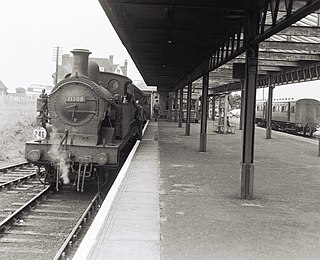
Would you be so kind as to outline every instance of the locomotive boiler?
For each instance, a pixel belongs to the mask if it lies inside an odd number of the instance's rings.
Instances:
[[[134,140],[138,133],[138,123],[135,117],[137,107],[136,103],[144,103],[144,94],[136,87],[129,78],[117,74],[99,71],[99,67],[97,63],[89,61],[90,51],[83,49],[74,49],[73,54],[73,66],[72,73],[56,85],[50,94],[42,93],[37,102],[37,110],[39,114],[37,118],[38,127],[34,132],[34,140],[26,143],[25,150],[26,159],[39,167],[45,167],[45,181],[54,184],[57,191],[62,183],[72,183],[78,191],[83,191],[85,181],[93,181],[101,184],[105,179],[109,169],[116,168],[129,143]]]
[[[272,108],[272,129],[279,130],[295,134],[300,133],[312,136],[316,129],[320,124],[320,101],[313,99],[306,99],[292,100],[286,99],[288,100],[281,100],[273,101]],[[265,127],[267,119],[267,101],[256,101],[256,121],[257,125]]]

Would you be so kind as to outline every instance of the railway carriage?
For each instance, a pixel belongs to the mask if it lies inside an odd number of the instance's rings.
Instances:
[[[26,143],[25,150],[26,159],[39,167],[44,166],[46,170],[46,181],[55,184],[56,189],[59,189],[61,183],[67,183],[72,182],[82,192],[86,180],[101,182],[109,170],[118,167],[121,158],[131,141],[134,141],[141,127],[135,117],[137,109],[137,103],[143,104],[145,98],[143,92],[136,87],[129,78],[114,73],[100,72],[97,64],[93,62],[88,62],[89,50],[77,49],[73,52],[74,61],[72,73],[56,85],[49,95],[42,93],[37,102],[37,110],[39,114],[37,118],[39,128],[35,130],[34,140]]]
[[[289,100],[273,101],[272,108],[272,129],[285,131],[292,133],[301,133],[312,136],[316,129],[320,124],[320,101],[313,99],[300,99],[298,100]],[[267,101],[256,101],[256,123],[260,126],[266,127],[267,115]]]

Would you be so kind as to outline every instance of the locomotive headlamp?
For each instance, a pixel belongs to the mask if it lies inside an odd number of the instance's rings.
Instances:
[[[118,83],[120,82],[115,79],[114,79],[110,80],[110,82],[108,83],[108,87],[113,90],[115,90],[113,91],[117,90],[120,84]]]
[[[108,161],[108,155],[105,153],[101,153],[96,156],[96,160],[99,165],[105,165]]]
[[[41,154],[40,150],[31,150],[28,154],[27,160],[28,159],[33,162],[35,162],[39,160],[41,156]]]

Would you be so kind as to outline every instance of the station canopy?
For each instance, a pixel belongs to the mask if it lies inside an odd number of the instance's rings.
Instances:
[[[209,71],[209,87],[216,93],[228,91],[239,90],[244,78],[245,51],[249,48],[259,44],[258,77],[258,87],[262,87],[272,84],[284,84],[307,80],[320,79],[320,37],[319,16],[320,0],[184,0],[155,0],[151,1],[143,0],[99,0],[105,12],[148,86],[158,86],[158,91],[175,91],[184,87],[190,83],[201,86],[201,77]],[[259,31],[253,40],[245,40],[245,24],[252,22],[249,17],[252,12],[258,12]]]

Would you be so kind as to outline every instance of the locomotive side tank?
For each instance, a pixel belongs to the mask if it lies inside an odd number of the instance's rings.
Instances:
[[[320,101],[313,99],[301,99],[294,101],[293,100],[287,101],[273,101],[272,110],[272,128],[276,130],[280,130],[292,133],[303,133],[304,135],[308,134],[308,135],[312,136],[316,129],[320,124]],[[266,111],[267,107],[267,101],[256,101],[256,123],[261,126],[266,127],[267,115]]]
[[[129,142],[137,135],[138,129],[134,119],[135,109],[134,102],[138,100],[143,103],[144,95],[127,77],[113,73],[99,72],[99,66],[93,62],[88,63],[89,50],[76,49],[72,51],[74,60],[72,73],[57,84],[49,95],[42,94],[38,101],[37,107],[39,114],[37,120],[39,127],[35,132],[35,140],[26,143],[25,154],[27,160],[40,167],[46,166],[46,181],[55,183],[57,190],[61,182],[67,183],[72,180],[77,186],[78,190],[83,190],[85,179],[100,179],[107,169],[118,167],[121,157]],[[128,88],[134,89],[130,94]]]

